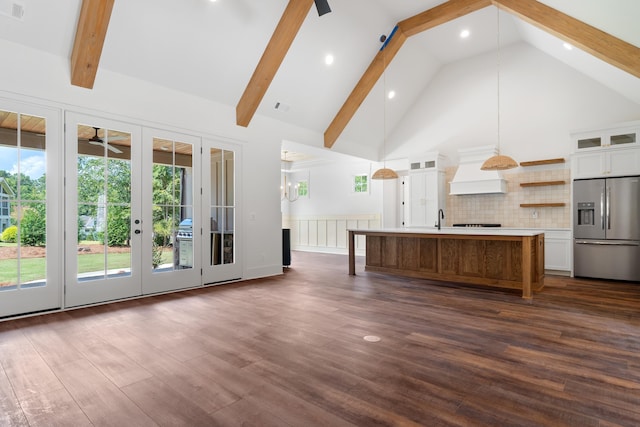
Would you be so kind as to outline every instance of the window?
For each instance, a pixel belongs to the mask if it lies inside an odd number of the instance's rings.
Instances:
[[[298,182],[298,195],[302,197],[307,197],[308,195],[308,181],[304,180]]]
[[[356,193],[368,193],[368,177],[365,173],[361,175],[355,175],[354,178],[353,187],[353,191]]]

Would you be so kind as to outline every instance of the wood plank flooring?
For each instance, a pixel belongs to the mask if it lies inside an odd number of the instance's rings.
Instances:
[[[282,276],[171,294],[0,323],[0,426],[384,426],[640,426],[640,284],[547,277],[545,287],[529,304],[515,292],[365,273],[359,258],[355,277],[347,274],[347,256],[293,252],[292,266]],[[379,342],[365,342],[367,334],[381,337]]]

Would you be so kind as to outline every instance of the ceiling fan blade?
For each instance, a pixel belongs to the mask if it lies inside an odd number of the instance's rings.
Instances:
[[[124,152],[111,144],[106,144],[106,148],[111,151],[117,154],[121,154]],[[95,145],[103,147],[105,146],[105,143],[101,141],[93,140],[90,139],[85,141],[89,143],[90,144]]]
[[[124,152],[114,146],[110,144],[106,144],[107,149],[117,154],[121,154]]]
[[[314,0],[319,16],[322,16],[327,13],[331,12],[331,10],[328,3],[328,0]]]

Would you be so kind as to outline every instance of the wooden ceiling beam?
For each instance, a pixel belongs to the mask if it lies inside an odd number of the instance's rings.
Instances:
[[[491,0],[451,0],[399,22],[398,24],[407,37],[415,35],[455,19],[484,8],[491,5]]]
[[[285,57],[312,5],[315,0],[289,0],[288,4],[243,94],[236,107],[236,124],[247,128],[251,120],[270,85],[278,69]]]
[[[382,51],[378,52],[369,66],[354,88],[333,120],[324,133],[324,146],[329,149],[333,146],[384,71],[386,67],[393,59],[408,37],[491,5],[491,0],[451,0],[398,23],[396,33],[390,40],[385,48],[385,66],[382,65]]]
[[[324,133],[324,147],[331,148],[354,115],[387,67],[405,42],[407,38],[400,28],[396,27],[395,32],[383,49],[379,50],[373,60],[368,67],[331,123]]]
[[[612,65],[640,78],[640,48],[626,42],[535,0],[450,0],[446,2],[398,23],[399,31],[405,39],[409,37],[491,5],[498,7],[562,39]],[[374,65],[378,59],[378,53],[327,129],[324,134],[324,145],[328,148],[332,147],[383,72],[380,66]],[[396,50],[387,62],[387,66],[395,54]]]
[[[624,41],[537,1],[531,0],[492,0],[492,4],[549,33],[628,73],[640,78],[640,48]]]
[[[92,89],[94,84],[111,14],[115,0],[83,0],[77,27],[71,58],[71,85]]]

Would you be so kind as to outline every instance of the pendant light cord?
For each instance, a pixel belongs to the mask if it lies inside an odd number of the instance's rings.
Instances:
[[[386,168],[386,114],[387,116],[386,107],[386,58],[385,47],[384,45],[382,50],[383,72],[383,168],[387,169]]]
[[[501,128],[500,112],[501,114],[500,93],[500,69],[501,63],[500,40],[500,9],[496,5],[497,13],[497,127],[498,149],[498,154],[500,154],[501,131],[500,126]]]

